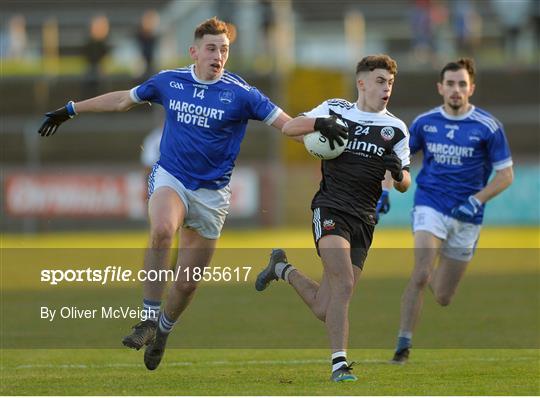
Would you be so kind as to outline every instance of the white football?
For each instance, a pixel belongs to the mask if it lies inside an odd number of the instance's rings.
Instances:
[[[315,157],[324,160],[328,160],[336,158],[343,153],[347,145],[348,141],[347,139],[343,139],[344,145],[340,146],[337,142],[334,142],[334,150],[330,149],[329,140],[323,135],[318,131],[314,131],[314,132],[304,135],[303,139],[305,147],[310,154]],[[337,119],[338,123],[346,127],[346,125],[341,119]]]

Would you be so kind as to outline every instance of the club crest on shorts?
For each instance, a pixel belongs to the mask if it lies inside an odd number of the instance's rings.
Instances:
[[[393,128],[388,126],[383,128],[382,128],[380,133],[382,138],[386,141],[389,141],[394,137],[395,133]]]
[[[328,219],[323,221],[323,229],[326,230],[331,230],[335,229],[335,223],[332,219]]]
[[[230,104],[234,99],[234,94],[232,91],[228,90],[222,90],[219,95],[219,99],[222,103],[226,104]]]

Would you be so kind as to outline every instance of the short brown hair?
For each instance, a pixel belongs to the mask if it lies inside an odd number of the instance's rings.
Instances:
[[[357,65],[356,70],[356,74],[363,72],[372,71],[376,69],[384,69],[394,75],[397,75],[397,65],[396,61],[389,56],[385,54],[378,54],[364,57]]]
[[[214,35],[225,34],[229,40],[230,38],[230,33],[227,24],[223,21],[214,16],[213,18],[208,19],[204,21],[196,27],[194,34],[194,38],[195,40],[203,38],[205,34]]]
[[[476,74],[474,60],[470,58],[460,58],[458,61],[450,62],[443,67],[440,73],[440,82],[443,82],[445,72],[449,70],[452,71],[457,71],[461,69],[465,69],[468,72],[471,82],[474,82]]]

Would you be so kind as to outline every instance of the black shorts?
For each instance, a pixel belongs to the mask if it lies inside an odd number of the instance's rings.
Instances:
[[[359,218],[332,208],[323,207],[313,209],[313,217],[312,230],[315,243],[319,255],[318,241],[323,237],[329,235],[337,235],[342,237],[350,243],[351,247],[351,260],[352,264],[362,269],[369,249],[371,245],[375,226]]]

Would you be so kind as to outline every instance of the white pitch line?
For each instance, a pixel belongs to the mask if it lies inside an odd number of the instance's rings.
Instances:
[[[328,360],[316,359],[312,360],[259,360],[237,361],[229,361],[225,360],[202,362],[167,362],[166,366],[177,367],[193,366],[198,364],[220,366],[224,365],[229,366],[238,366],[263,364],[270,365],[283,365],[328,363]],[[88,365],[84,364],[28,364],[15,366],[15,369],[23,369],[42,368],[59,369],[63,368],[74,369],[88,369],[111,368],[132,368],[140,367],[141,363],[113,363],[111,364],[92,364]]]
[[[172,367],[181,367],[198,365],[211,366],[234,366],[257,365],[291,365],[314,364],[327,364],[330,360],[316,359],[306,359],[304,360],[261,360],[233,361],[223,360],[219,361],[197,362],[166,362],[163,366]],[[118,368],[138,368],[142,366],[142,363],[113,363],[109,364],[30,364],[18,365],[13,369],[35,369],[39,368],[54,369],[95,369]],[[534,357],[517,357],[513,358],[472,358],[448,360],[433,360],[416,362],[418,365],[426,362],[433,363],[464,362],[462,361],[491,362],[505,362],[530,361],[539,359]],[[389,361],[376,359],[366,359],[364,360],[355,360],[354,362],[360,364],[387,364]],[[9,368],[3,365],[2,369]]]

